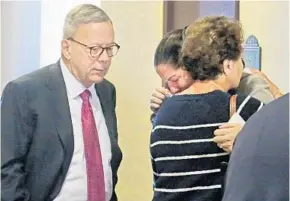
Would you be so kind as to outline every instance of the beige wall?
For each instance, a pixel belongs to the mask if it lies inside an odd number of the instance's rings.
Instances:
[[[289,1],[256,1],[240,0],[240,19],[244,29],[246,37],[253,34],[257,37],[262,48],[262,70],[268,75],[272,78],[273,82],[277,84],[281,89],[282,91],[287,92],[289,91],[289,5]]]
[[[149,140],[151,127],[149,120],[150,113],[149,108],[149,98],[154,88],[161,83],[154,70],[153,63],[153,55],[156,47],[162,36],[163,22],[163,4],[161,1],[149,2],[141,2],[123,1],[121,2],[103,1],[100,6],[109,14],[113,21],[116,33],[116,42],[120,44],[120,51],[113,61],[108,77],[115,85],[117,90],[117,110],[119,133],[119,140],[121,148],[123,152],[123,160],[119,172],[119,181],[117,187],[118,196],[120,201],[149,201],[152,197],[152,175],[149,151]]]

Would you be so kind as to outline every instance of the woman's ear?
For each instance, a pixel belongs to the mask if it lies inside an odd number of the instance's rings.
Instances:
[[[223,64],[223,70],[225,75],[229,75],[231,72],[234,66],[233,65],[233,61],[229,60],[230,59],[226,59],[224,60],[222,66]]]

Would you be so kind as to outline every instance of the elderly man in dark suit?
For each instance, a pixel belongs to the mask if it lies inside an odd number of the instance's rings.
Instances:
[[[111,59],[118,51],[119,45],[114,42],[114,30],[111,20],[103,10],[91,4],[84,4],[74,8],[67,14],[64,25],[63,39],[61,44],[62,54],[61,59],[56,63],[21,77],[9,83],[5,88],[3,93],[1,111],[2,115],[1,124],[1,192],[3,201],[88,201],[116,201],[115,187],[117,180],[117,171],[121,161],[122,155],[117,141],[118,137],[115,108],[116,102],[116,92],[113,84],[104,79],[111,63]]]
[[[237,137],[236,142],[231,157],[227,172],[226,182],[224,196],[222,201],[289,201],[289,94],[287,94],[265,106],[262,110],[249,119],[241,132]]]

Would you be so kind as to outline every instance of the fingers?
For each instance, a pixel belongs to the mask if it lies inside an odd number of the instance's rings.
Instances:
[[[241,125],[237,123],[224,123],[226,124],[222,124],[222,125],[218,127],[221,128],[229,128],[240,127]]]
[[[165,99],[171,95],[168,89],[167,89],[163,87],[159,87],[161,88],[157,88],[153,93],[150,99],[150,109],[154,112],[156,112],[160,107],[160,106],[164,100]]]
[[[233,141],[234,140],[233,136],[229,135],[224,135],[222,136],[215,136],[213,139],[214,142],[218,144],[223,143],[230,141]]]
[[[227,123],[219,127],[219,129],[216,129],[214,132],[215,137],[213,139],[214,142],[218,144],[216,145],[228,153],[231,153],[233,145],[233,143],[237,135],[240,131],[242,129],[242,125],[234,123]]]
[[[234,129],[218,129],[214,132],[218,134],[213,138],[213,140],[217,145],[219,147],[225,151],[229,153],[231,153],[234,140],[235,140],[237,131]],[[223,131],[218,131],[218,130],[222,130]]]
[[[160,105],[161,104],[150,103],[150,107],[151,111],[155,112],[156,111],[159,109]]]
[[[158,99],[162,101],[166,98],[166,95],[162,93],[161,93],[158,91],[154,91],[152,94],[151,99],[154,98]]]
[[[233,146],[228,146],[230,147],[224,147],[222,148],[225,152],[230,153],[232,152]]]
[[[161,105],[164,99],[159,98],[155,97],[152,96],[150,100],[150,104],[153,103],[154,104]]]
[[[239,124],[229,123],[226,124],[221,126],[217,129],[214,131],[214,135],[216,136],[225,135],[233,135],[235,136],[242,130],[243,126]]]
[[[164,99],[170,96],[170,91],[169,93],[168,89],[162,88],[157,88],[152,94],[150,101],[150,102],[160,104],[162,103]]]
[[[229,153],[231,153],[233,148],[233,143],[231,142],[224,142],[226,143],[221,143],[217,144],[218,147]]]
[[[167,88],[161,87],[157,88],[156,88],[155,92],[157,93],[155,94],[163,95],[165,97],[169,97],[173,95],[171,93]]]
[[[217,136],[227,135],[235,132],[236,129],[234,128],[223,128],[221,129],[217,129],[214,131],[214,135]]]

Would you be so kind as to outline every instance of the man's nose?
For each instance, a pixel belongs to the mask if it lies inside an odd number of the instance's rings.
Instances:
[[[100,55],[98,60],[101,61],[108,61],[110,58],[108,55],[106,50],[104,48],[104,50]]]

